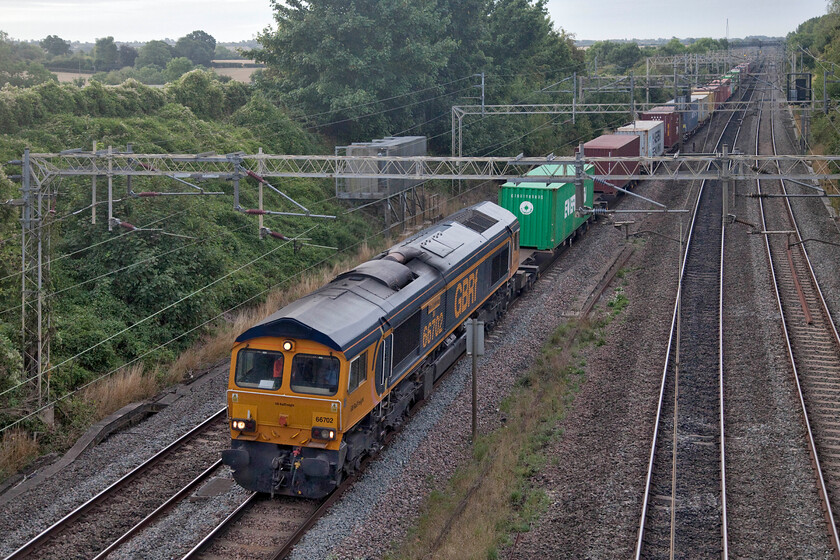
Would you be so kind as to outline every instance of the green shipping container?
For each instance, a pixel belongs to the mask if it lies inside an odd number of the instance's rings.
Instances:
[[[589,216],[575,217],[575,209],[580,206],[592,207],[594,199],[594,179],[584,179],[584,201],[578,205],[575,200],[575,183],[504,183],[499,191],[499,205],[514,213],[520,224],[520,246],[542,250],[552,250],[573,234],[576,229],[586,222]],[[543,165],[529,172],[529,176],[572,176],[576,173],[573,165]],[[585,165],[585,171],[589,176],[594,173],[594,165]]]
[[[733,94],[738,88],[740,82],[739,77],[739,73],[735,73],[734,71],[731,73],[723,76],[723,79],[729,79],[731,83],[731,90]]]

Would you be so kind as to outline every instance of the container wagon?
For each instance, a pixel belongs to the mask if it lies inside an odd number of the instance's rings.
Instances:
[[[680,96],[673,100],[666,102],[665,106],[670,107],[674,107],[675,111],[680,114],[681,122],[681,137],[683,140],[693,133],[700,123],[699,115],[700,111],[700,101],[692,98],[691,94],[686,96]]]
[[[711,104],[710,113],[714,112],[722,102],[722,97],[723,93],[719,85],[708,85],[696,88],[692,93],[695,94],[700,94],[707,93],[711,95]]]
[[[692,97],[691,98],[692,102],[696,102],[698,106],[698,126],[708,121],[714,111],[715,105],[714,96],[714,92],[710,91],[697,91],[692,93]]]
[[[719,88],[719,92],[718,107],[720,107],[722,103],[726,102],[731,96],[731,82],[727,79],[723,78],[718,80],[712,81],[710,85]]]
[[[574,212],[579,206],[592,207],[594,200],[594,180],[590,177],[594,172],[596,166],[589,164],[583,168],[588,177],[584,179],[584,201],[576,201],[576,187],[574,182],[518,183],[509,182],[502,185],[499,194],[499,205],[515,215],[520,225],[520,246],[524,248],[534,248],[540,250],[553,250],[575,234],[578,229],[588,220],[589,216],[577,217]],[[575,176],[575,165],[553,165],[547,164],[534,169],[526,175],[533,176]]]

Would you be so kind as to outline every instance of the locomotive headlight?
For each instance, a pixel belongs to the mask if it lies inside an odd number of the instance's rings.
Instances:
[[[282,343],[282,349],[285,351],[289,352],[293,351],[294,347],[294,345],[293,341],[287,340]]]
[[[241,431],[256,431],[256,424],[255,420],[251,419],[242,420],[240,419],[235,419],[231,421],[231,425],[233,429]]]
[[[336,435],[336,431],[330,428],[312,427],[312,438],[314,439],[327,440],[331,441],[335,439]]]

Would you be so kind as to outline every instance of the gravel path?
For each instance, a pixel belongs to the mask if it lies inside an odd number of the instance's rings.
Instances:
[[[545,455],[558,457],[534,477],[533,484],[545,490],[553,499],[548,509],[528,533],[520,534],[516,544],[503,551],[506,558],[631,558],[640,511],[652,428],[673,306],[678,264],[678,243],[653,235],[639,242],[623,281],[629,303],[625,310],[605,331],[606,345],[585,351],[586,380],[560,428],[563,436],[549,445]],[[639,186],[639,192],[674,207],[685,207],[689,194],[687,185],[673,186],[658,181]],[[632,231],[653,230],[674,238],[679,237],[679,225],[673,217],[632,215]],[[626,207],[638,207],[636,200],[628,200]]]

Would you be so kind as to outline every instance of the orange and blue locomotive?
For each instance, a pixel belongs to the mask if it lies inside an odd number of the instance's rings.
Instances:
[[[513,294],[519,255],[519,225],[513,213],[486,201],[466,208],[338,277],[325,286],[291,304],[239,335],[233,348],[227,398],[232,444],[223,454],[223,462],[232,468],[236,482],[252,491],[317,498],[325,496],[381,446],[386,433],[401,423],[412,404],[428,396],[435,382],[464,351],[463,322],[474,314],[490,322],[502,312]]]

